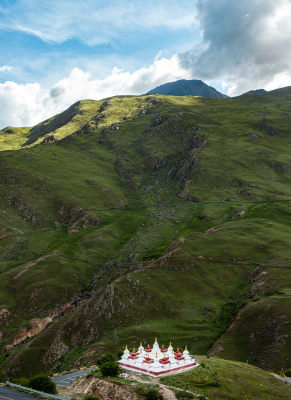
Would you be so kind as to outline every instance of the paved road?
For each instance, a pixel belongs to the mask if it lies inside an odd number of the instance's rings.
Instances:
[[[273,373],[271,374],[274,376],[279,380],[287,384],[289,385],[287,386],[291,386],[291,379],[290,377],[286,377],[282,378],[280,375]]]
[[[57,377],[53,377],[52,380],[57,384],[55,385],[63,386],[65,387],[69,385],[77,379],[77,377],[81,377],[94,370],[89,368],[89,369],[84,370],[80,370],[75,372],[64,375],[59,376]]]
[[[10,388],[8,388],[4,386],[0,386],[0,400],[40,400],[40,398],[39,397],[35,397],[32,395],[22,392],[17,391]]]

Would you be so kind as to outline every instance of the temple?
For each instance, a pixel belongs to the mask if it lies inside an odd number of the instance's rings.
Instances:
[[[178,373],[199,366],[194,357],[190,355],[186,345],[184,352],[179,351],[179,347],[175,352],[170,342],[169,348],[164,347],[164,345],[160,348],[156,337],[152,348],[148,345],[145,349],[140,342],[139,350],[134,349],[130,352],[127,347],[125,349],[121,359],[117,363],[123,368],[132,371],[154,376],[160,376],[168,374]]]

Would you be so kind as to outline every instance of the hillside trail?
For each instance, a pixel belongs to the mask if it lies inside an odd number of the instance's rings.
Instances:
[[[158,385],[164,400],[177,400],[177,399],[173,391],[168,387],[160,382],[158,378],[148,378],[150,379],[143,378],[133,373],[132,372],[131,377],[134,378],[137,382],[141,383],[146,384],[144,383],[152,384],[156,384]],[[182,390],[177,388],[178,392],[179,391]],[[198,400],[194,398],[193,396],[193,400]]]

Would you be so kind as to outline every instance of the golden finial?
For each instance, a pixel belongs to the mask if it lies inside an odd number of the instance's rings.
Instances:
[[[162,346],[164,349],[164,344]]]
[[[134,353],[136,350],[134,346],[133,351]]]
[[[126,350],[128,350],[127,343],[126,345]]]
[[[148,347],[151,347],[149,345],[148,343]]]
[[[157,337],[155,337],[155,342],[157,342]]]
[[[142,347],[142,342],[140,342],[140,347]]]
[[[172,346],[170,341],[170,348]]]
[[[187,346],[186,344],[185,349],[187,352]]]

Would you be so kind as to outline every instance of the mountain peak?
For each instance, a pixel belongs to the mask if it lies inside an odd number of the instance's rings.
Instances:
[[[182,79],[174,82],[170,82],[159,86],[149,91],[147,94],[160,94],[164,95],[185,96],[198,96],[212,98],[220,98],[229,97],[221,93],[214,88],[208,85],[200,80],[190,80]]]

